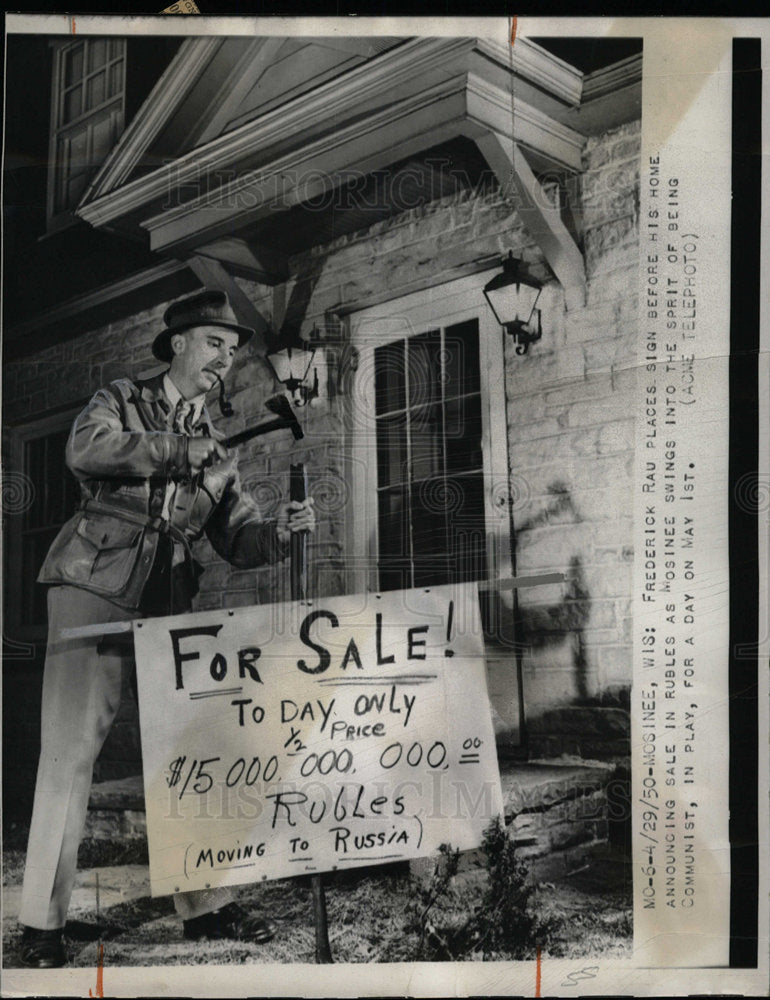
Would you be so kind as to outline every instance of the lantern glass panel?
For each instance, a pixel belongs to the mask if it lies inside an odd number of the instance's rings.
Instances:
[[[288,346],[279,351],[269,354],[268,358],[279,382],[286,383],[291,379],[297,382],[303,382],[314,359],[315,349],[308,351],[300,347],[294,347]]]
[[[499,322],[503,325],[515,322],[519,322],[525,324],[529,322],[540,294],[540,289],[523,283],[518,285],[514,283],[486,291],[487,298]]]

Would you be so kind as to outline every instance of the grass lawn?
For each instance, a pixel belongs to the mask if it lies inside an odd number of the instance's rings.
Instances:
[[[632,911],[630,867],[615,853],[607,849],[583,869],[550,882],[534,883],[527,907],[536,920],[533,935],[520,954],[486,949],[463,936],[470,915],[481,904],[486,875],[481,872],[457,876],[423,921],[424,899],[405,866],[395,865],[363,873],[339,873],[325,878],[331,947],[336,962],[399,962],[426,956],[418,947],[431,939],[453,942],[453,960],[533,958],[538,944],[544,957],[585,958],[589,957],[620,958],[632,956]],[[100,927],[95,914],[87,913],[68,923],[65,936],[72,966],[96,967],[99,938],[104,944],[104,964],[116,966],[141,966],[264,962],[293,963],[314,961],[314,930],[310,882],[300,879],[264,883],[239,889],[240,902],[251,910],[271,916],[280,926],[274,940],[262,945],[234,942],[185,942],[170,897],[147,897],[113,906],[102,913]],[[92,841],[81,844],[80,867],[146,863],[146,846],[143,841],[109,846]],[[14,836],[6,837],[3,858],[3,886],[17,886],[22,882],[24,853]],[[4,965],[14,968],[20,931],[12,921],[4,922]]]

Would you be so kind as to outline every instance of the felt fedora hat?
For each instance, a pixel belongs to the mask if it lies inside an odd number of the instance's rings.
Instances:
[[[152,353],[159,361],[170,362],[173,356],[170,341],[173,335],[198,326],[212,326],[226,329],[238,334],[239,341],[238,346],[242,347],[253,335],[255,331],[251,328],[239,325],[226,293],[216,289],[205,289],[171,304],[164,313],[164,322],[167,327],[155,337],[152,346]]]

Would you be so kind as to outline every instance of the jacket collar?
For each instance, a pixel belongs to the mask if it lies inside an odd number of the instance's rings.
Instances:
[[[163,390],[163,382],[166,372],[164,371],[144,380],[137,380],[136,384],[139,389],[141,398],[145,401],[150,402],[165,402],[168,406],[168,401]]]
[[[178,407],[180,403],[185,403],[192,414],[192,422],[193,426],[199,422],[205,402],[205,393],[202,393],[195,397],[185,401],[172,379],[171,379],[168,370],[163,377],[163,392],[174,410]]]
[[[142,401],[156,404],[167,418],[174,410],[164,390],[164,378],[168,371],[163,371],[144,380],[138,380],[136,384]],[[213,425],[207,407],[203,404],[198,422],[206,424],[210,436],[213,436]]]

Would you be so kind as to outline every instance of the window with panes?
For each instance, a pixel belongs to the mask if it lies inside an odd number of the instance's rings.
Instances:
[[[487,575],[478,320],[472,320],[430,330],[377,347],[374,352],[377,477],[379,587],[386,590],[483,579]]]
[[[49,195],[49,218],[58,216],[77,205],[89,181],[115,144],[123,128],[125,109],[125,39],[103,38],[87,38],[59,47],[55,54],[52,108],[52,168]]]

